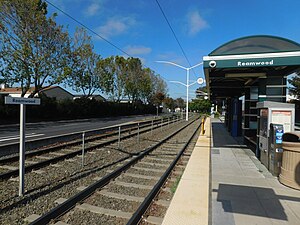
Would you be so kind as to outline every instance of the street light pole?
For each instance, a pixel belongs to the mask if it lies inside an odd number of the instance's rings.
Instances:
[[[189,90],[189,86],[190,86],[196,83],[197,81],[190,84],[189,83],[189,73],[190,69],[192,69],[203,64],[203,62],[197,64],[191,67],[185,67],[177,64],[173,62],[167,61],[157,61],[155,62],[161,63],[170,64],[186,70],[186,84],[183,83],[178,81],[171,81],[169,82],[178,83],[185,86],[186,88],[186,97],[187,95],[186,100],[186,121],[188,121],[188,104]]]
[[[189,93],[189,68],[187,68],[186,73],[187,73],[186,76],[187,79],[186,84],[187,84],[186,87],[186,94],[187,98],[186,103],[186,121],[188,121],[188,114],[189,110],[188,107],[189,109],[188,105]]]

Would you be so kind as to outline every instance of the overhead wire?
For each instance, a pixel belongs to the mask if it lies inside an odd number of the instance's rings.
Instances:
[[[45,0],[45,2],[46,2],[59,11],[76,22],[89,31],[103,40],[109,44],[123,53],[130,57],[132,57],[132,56],[120,48],[116,45],[114,44],[110,41],[105,38],[90,28],[78,20],[74,17],[64,11],[57,6],[50,2],[51,1]]]
[[[181,44],[178,39],[176,34],[169,21],[167,17],[158,0],[156,0],[156,2],[161,12],[169,27],[175,39],[181,50],[183,55],[188,63],[190,67],[192,67],[190,62]],[[194,68],[192,70],[195,77],[197,80],[197,77],[195,73]]]
[[[77,23],[81,26],[83,27],[92,33],[106,42],[110,45],[126,55],[127,56],[132,57],[134,57],[130,55],[130,54],[123,50],[115,44],[110,41],[90,28],[86,25],[81,22],[74,17],[69,14],[60,8],[49,1],[47,0],[43,0],[53,7]],[[167,81],[170,81],[164,77],[162,75],[158,75],[162,78]],[[141,65],[145,65],[143,66],[148,67],[144,64]]]

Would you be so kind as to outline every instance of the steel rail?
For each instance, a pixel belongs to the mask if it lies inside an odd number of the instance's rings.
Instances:
[[[100,179],[100,180],[89,186],[82,191],[67,200],[40,217],[34,221],[29,224],[32,225],[43,225],[48,223],[52,220],[64,214],[74,207],[77,203],[85,199],[93,193],[94,193],[96,189],[104,187],[110,181],[114,179],[137,162],[139,160],[161,145],[181,131],[187,127],[192,123],[196,121],[195,119],[176,131],[169,135],[161,141],[152,146],[145,149],[135,156],[129,162],[122,166],[118,168],[109,174]]]
[[[82,153],[81,149],[73,152],[67,153],[66,154],[49,159],[29,165],[25,166],[25,173],[27,173],[35,169],[38,169],[51,164],[51,163],[55,163],[63,160],[69,158],[73,157]],[[85,152],[87,152],[97,148],[100,148],[116,142],[118,141],[118,138],[113,138],[115,139],[105,141],[105,142],[92,146],[85,148]],[[11,178],[9,177],[17,176],[19,173],[19,169],[16,169],[0,174],[0,180],[3,180]],[[134,136],[137,135],[137,132],[133,132],[135,133],[127,134],[127,135],[120,138],[121,140],[129,138]],[[140,133],[144,133],[152,129],[150,128],[140,131]],[[80,140],[80,144],[82,143]]]
[[[71,146],[80,145],[82,142],[82,140],[74,140],[72,141],[67,142],[69,143],[60,144],[56,146],[51,146],[44,149],[34,150],[25,153],[25,157],[30,157],[51,152],[57,151],[63,148]],[[113,130],[119,127],[119,125],[100,130],[99,129],[100,134],[91,136],[86,139],[86,142],[90,142],[98,139],[103,138],[109,137],[117,134],[117,131]],[[18,161],[19,157],[18,153],[17,155],[1,158],[0,159],[0,164],[8,163],[11,162]],[[125,126],[125,130],[121,132],[126,132],[131,130],[138,123],[130,123],[132,124],[128,124],[121,126],[124,128]],[[140,122],[141,126],[140,128],[143,128],[149,126],[152,122],[152,120],[148,120],[150,121],[146,121]],[[161,119],[156,119],[154,125],[156,125],[161,122]],[[104,133],[106,132],[112,132],[110,133]],[[80,138],[80,135],[78,134],[79,135],[78,139]]]
[[[197,132],[200,128],[203,121],[200,124],[186,143],[177,155],[176,159],[173,161],[166,171],[150,192],[130,219],[127,224],[128,225],[134,225],[138,224],[142,217],[145,213],[164,184],[172,171],[179,160]]]

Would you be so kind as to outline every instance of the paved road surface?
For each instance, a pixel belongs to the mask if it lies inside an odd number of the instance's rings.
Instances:
[[[134,116],[118,117],[114,117],[94,119],[87,119],[68,121],[45,122],[35,123],[30,123],[26,124],[26,140],[32,140],[54,136],[62,134],[67,134],[76,132],[80,132],[89,130],[102,128],[133,121],[141,120],[145,118],[154,118],[154,116],[148,115],[142,116]],[[17,143],[19,142],[19,124],[13,125],[0,125],[0,146],[3,145]]]

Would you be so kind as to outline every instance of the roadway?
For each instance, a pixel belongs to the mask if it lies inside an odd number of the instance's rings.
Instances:
[[[140,115],[138,116],[110,117],[105,118],[93,119],[84,119],[80,120],[47,122],[31,123],[26,123],[26,141],[33,140],[55,136],[59,135],[63,135],[90,130],[103,128],[124,123],[128,122],[141,120],[147,118],[154,118],[154,116],[148,115]],[[0,125],[0,146],[10,144],[19,143],[19,124],[15,124],[11,125]]]

